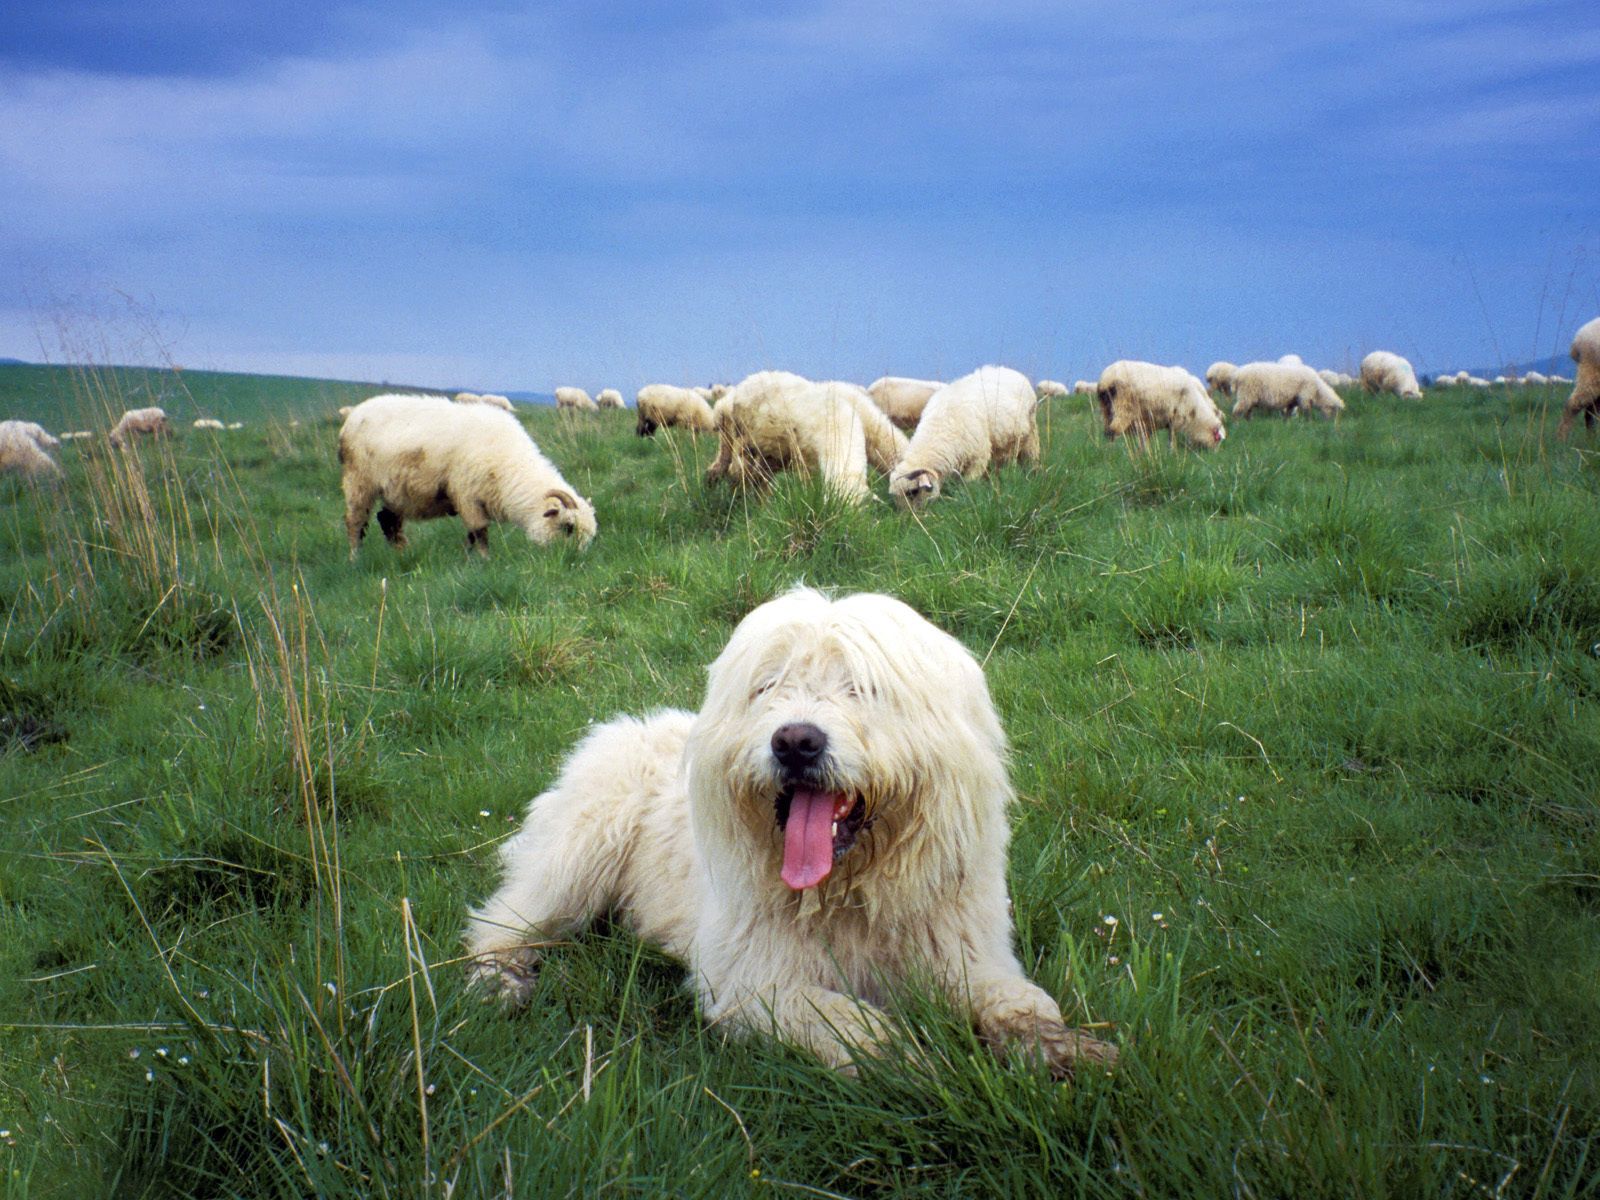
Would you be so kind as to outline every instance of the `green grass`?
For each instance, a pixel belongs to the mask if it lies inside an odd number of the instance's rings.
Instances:
[[[352,394],[278,381],[216,398],[186,373],[195,413],[247,420],[247,430],[140,447],[137,472],[119,471],[96,443],[63,447],[63,488],[0,487],[0,1129],[0,1195],[464,1195],[623,1192],[689,1195],[1579,1196],[1600,1189],[1600,928],[1600,453],[1582,433],[1566,448],[1548,438],[1564,392],[1435,393],[1419,404],[1354,396],[1341,422],[1249,421],[1215,454],[1129,453],[1100,437],[1088,404],[1052,402],[1045,467],[963,486],[915,518],[879,503],[856,512],[787,477],[764,502],[700,488],[710,440],[634,438],[629,415],[525,414],[533,435],[596,506],[601,530],[589,552],[540,551],[504,528],[488,564],[466,560],[458,521],[417,526],[403,557],[371,535],[354,567],[346,559],[330,411]],[[937,1064],[931,1072],[895,1058],[844,1079],[776,1045],[730,1043],[700,1025],[679,968],[618,929],[592,931],[550,955],[528,1014],[510,1020],[464,996],[457,958],[464,911],[493,885],[493,849],[591,720],[699,700],[707,663],[749,607],[798,581],[899,594],[982,657],[1014,747],[1013,895],[1024,962],[1078,1020],[1114,1022],[1125,1053],[1116,1076],[1060,1084],[994,1062],[953,1014],[915,993],[901,1001]],[[4,368],[5,412],[58,425],[84,393],[35,392],[24,409]]]

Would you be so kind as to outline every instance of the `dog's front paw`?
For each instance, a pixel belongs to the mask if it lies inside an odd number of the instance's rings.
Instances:
[[[1063,1078],[1071,1075],[1080,1064],[1109,1071],[1115,1066],[1119,1053],[1118,1047],[1113,1043],[1099,1039],[1082,1029],[1068,1027],[1051,1022],[1054,1028],[1040,1027],[1037,1045],[1042,1056],[1053,1077]]]
[[[468,960],[466,971],[469,988],[479,993],[486,1002],[497,1002],[509,1011],[519,1011],[528,1005],[537,976],[537,962],[524,953],[481,954]]]

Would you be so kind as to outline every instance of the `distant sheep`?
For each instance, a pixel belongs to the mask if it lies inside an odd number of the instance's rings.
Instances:
[[[1095,395],[1097,391],[1097,383],[1093,381],[1083,380],[1074,381],[1073,390],[1074,395]]]
[[[1535,371],[1529,371],[1523,378],[1525,384],[1532,386],[1541,386],[1549,384],[1550,380],[1545,374]]]
[[[226,426],[222,421],[212,418],[200,418],[192,422],[192,428],[199,430],[207,430],[220,431],[225,430]]]
[[[1210,449],[1219,446],[1227,435],[1222,416],[1201,381],[1182,368],[1122,359],[1104,369],[1097,388],[1106,437],[1113,438],[1132,433],[1142,445],[1154,430],[1166,428],[1173,437],[1180,432],[1194,445]]]
[[[931,396],[945,385],[941,382],[903,377],[885,376],[878,379],[868,386],[867,391],[875,403],[896,426],[907,430],[915,429]]]
[[[374,505],[381,502],[377,520],[387,540],[398,549],[405,546],[403,522],[459,515],[467,529],[467,548],[487,557],[487,529],[492,520],[518,524],[536,544],[545,545],[571,537],[585,548],[597,531],[592,505],[573,490],[513,416],[490,406],[457,404],[438,396],[385,394],[360,403],[340,430],[339,448],[350,555],[354,560]]]
[[[1490,380],[1468,374],[1465,378],[1459,381],[1469,386],[1479,389],[1486,389],[1491,387]]]
[[[139,409],[126,411],[108,435],[109,444],[119,448],[135,436],[163,436],[169,434],[171,427],[163,408],[153,406]]]
[[[1040,380],[1035,385],[1036,396],[1042,401],[1049,398],[1066,397],[1071,394],[1065,384],[1052,380]]]
[[[695,432],[715,432],[715,426],[712,409],[707,400],[692,389],[665,384],[649,384],[636,393],[637,435],[642,437],[653,436],[657,429],[663,427],[683,427]]]
[[[84,430],[64,432],[60,435],[60,441],[88,440],[92,439],[94,435],[92,431]]]
[[[607,388],[598,392],[595,398],[596,405],[600,409],[625,409],[625,404],[621,393],[615,389]]]
[[[726,479],[737,487],[763,486],[774,474],[787,470],[819,474],[841,497],[859,503],[870,496],[867,480],[867,438],[853,384],[815,383],[788,372],[764,370],[749,376],[718,402],[715,411],[720,453],[705,475],[708,485]]]
[[[478,393],[466,391],[455,393],[453,399],[456,403],[467,404],[474,404],[478,403],[482,400],[482,396]]]
[[[598,410],[594,400],[581,388],[567,386],[555,388],[556,407],[561,410],[584,411],[590,412]]]
[[[50,478],[60,474],[60,469],[48,451],[59,446],[60,442],[34,423],[15,420],[0,421],[0,474],[16,474],[28,479]]]
[[[1565,406],[1557,432],[1559,438],[1566,439],[1579,413],[1583,415],[1586,428],[1593,428],[1600,409],[1600,316],[1580,327],[1571,345],[1570,354],[1577,365],[1577,382]]]
[[[244,423],[242,422],[236,421],[228,423],[226,428],[230,431],[236,431],[244,428]]]
[[[1344,410],[1344,402],[1327,382],[1316,372],[1307,366],[1265,362],[1247,364],[1238,368],[1234,376],[1234,393],[1237,398],[1232,410],[1232,417],[1243,419],[1257,413],[1279,412],[1287,417],[1303,411],[1314,411],[1326,416],[1335,416]]]
[[[1289,353],[1281,356],[1277,361],[1277,365],[1294,366],[1303,366],[1304,362],[1298,354]]]
[[[938,499],[944,486],[951,478],[981,478],[991,465],[1002,466],[1011,462],[1036,463],[1041,455],[1037,418],[1038,399],[1026,376],[1009,368],[989,365],[944,386],[930,397],[904,455],[890,476],[890,496],[912,507]]]
[[[1374,351],[1363,358],[1360,368],[1360,378],[1363,386],[1370,393],[1392,392],[1404,398],[1421,399],[1422,393],[1411,364],[1399,355],[1384,351]]]
[[[1230,396],[1234,394],[1234,377],[1239,368],[1234,363],[1219,360],[1206,369],[1205,380],[1209,388]]]
[[[489,393],[479,395],[477,403],[496,408],[506,412],[514,412],[515,408],[511,400],[505,395]]]

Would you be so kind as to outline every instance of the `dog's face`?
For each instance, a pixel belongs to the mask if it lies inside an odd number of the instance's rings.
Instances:
[[[980,669],[966,649],[896,599],[865,594],[832,601],[814,591],[799,589],[761,606],[746,617],[711,670],[707,697],[689,742],[691,802],[703,854],[741,856],[757,874],[799,892],[833,878],[856,882],[913,834],[963,824],[971,814],[959,810],[978,790],[1000,805],[1010,796],[1004,770],[1004,742]]]

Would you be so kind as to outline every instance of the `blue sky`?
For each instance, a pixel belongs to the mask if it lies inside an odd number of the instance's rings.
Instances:
[[[1296,352],[1315,364],[1349,368],[1370,348],[1397,349],[1424,371],[1563,353],[1574,328],[1600,311],[1600,5],[1333,1],[1323,4],[951,3],[393,3],[203,0],[153,4],[11,0],[0,62],[0,355],[60,357],[59,329],[120,359],[166,352],[183,365],[507,389],[729,380],[765,366],[864,381],[886,372],[949,377],[991,360],[1071,382],[1120,356],[1204,366]]]

